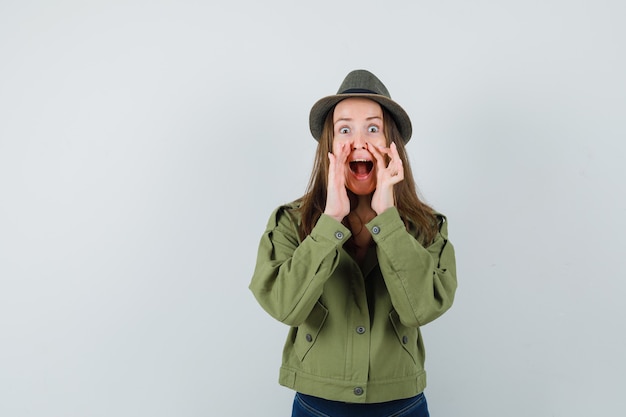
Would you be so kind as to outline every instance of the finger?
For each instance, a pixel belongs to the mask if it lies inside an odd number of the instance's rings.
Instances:
[[[404,171],[402,166],[401,163],[400,163],[395,166],[391,176],[391,178],[394,184],[399,182],[403,180],[404,178]]]
[[[390,155],[391,153],[391,149],[383,146],[376,146],[376,148],[381,154]]]
[[[388,167],[390,166],[393,159],[394,159],[394,155],[391,148],[381,146],[376,148],[385,156],[384,159],[386,163],[387,168]],[[395,158],[398,158],[397,152]]]
[[[346,157],[347,157],[345,149],[345,144],[343,143],[335,143],[333,146],[333,153],[337,162],[341,163],[344,162]]]
[[[391,176],[395,178],[393,179],[398,179],[400,180],[404,178],[404,171],[403,166],[401,160],[397,159],[398,160],[394,160],[393,164],[390,164],[390,166]]]
[[[328,183],[329,190],[334,187],[341,187],[345,185],[345,163],[340,162],[341,156],[341,151],[339,155],[337,155],[329,152],[328,155],[329,160]]]
[[[393,141],[390,147],[390,156],[391,160],[394,164],[400,168],[402,167],[402,159],[401,159],[397,150],[397,147]]]
[[[378,146],[369,144],[369,146],[368,150],[375,152],[379,153],[382,156],[389,156],[390,158],[390,149],[383,146]]]
[[[341,162],[345,162],[347,159],[350,153],[350,150],[352,146],[350,143],[343,143],[340,148]]]
[[[373,155],[377,162],[377,166],[382,169],[386,168],[385,159],[384,161],[384,156],[379,147],[376,146],[369,143],[367,143],[367,150]]]
[[[400,160],[400,157],[395,142],[392,142],[389,149],[390,149],[391,157],[393,159]]]

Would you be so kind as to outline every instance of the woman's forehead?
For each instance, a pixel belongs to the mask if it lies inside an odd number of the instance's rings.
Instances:
[[[358,115],[364,115],[368,118],[374,117],[378,117],[382,118],[383,113],[380,104],[370,99],[364,98],[352,97],[343,100],[337,104],[334,110],[333,118],[335,121],[339,119],[348,118]]]

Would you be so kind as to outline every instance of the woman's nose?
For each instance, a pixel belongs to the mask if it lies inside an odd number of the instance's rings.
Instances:
[[[366,147],[366,143],[364,139],[363,138],[362,134],[357,134],[359,135],[356,135],[355,139],[352,145],[353,149],[353,150],[360,149],[365,149]]]

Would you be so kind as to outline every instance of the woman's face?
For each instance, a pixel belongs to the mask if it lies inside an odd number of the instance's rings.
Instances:
[[[358,195],[366,195],[372,193],[376,188],[376,172],[374,156],[368,151],[367,146],[386,147],[386,139],[383,132],[383,114],[381,106],[375,101],[364,98],[349,98],[337,103],[333,115],[333,154],[338,155],[342,144],[349,144],[349,152],[346,162],[346,186],[349,190]]]

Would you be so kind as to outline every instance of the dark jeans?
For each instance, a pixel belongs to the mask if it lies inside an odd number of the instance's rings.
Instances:
[[[423,393],[411,398],[382,403],[362,404],[348,403],[332,401],[297,393],[294,400],[292,413],[292,417],[429,417],[428,409],[426,399]]]

